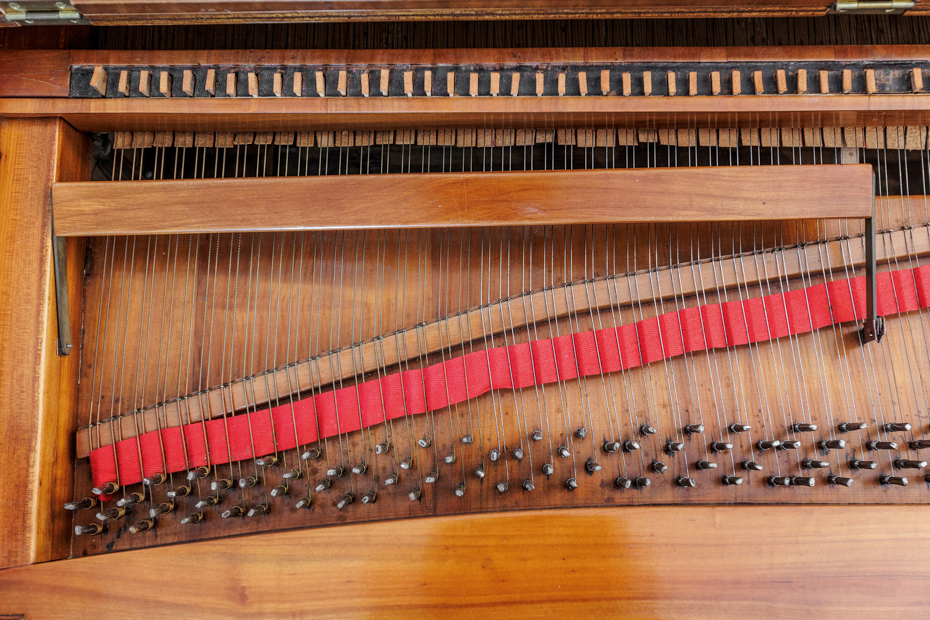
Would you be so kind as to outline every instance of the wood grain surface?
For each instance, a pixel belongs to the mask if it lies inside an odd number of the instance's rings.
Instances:
[[[535,511],[409,520],[260,535],[120,553],[0,571],[0,613],[22,614],[33,620],[108,616],[149,618],[364,617],[481,617],[486,618],[603,616],[641,618],[800,617],[835,618],[922,615],[930,593],[930,522],[927,507],[830,507],[773,506],[767,507],[644,507]]]

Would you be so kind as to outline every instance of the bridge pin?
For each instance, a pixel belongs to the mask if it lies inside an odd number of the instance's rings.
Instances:
[[[475,476],[482,479],[484,478],[486,474],[485,470],[483,466],[478,466],[475,470]]]
[[[205,477],[209,472],[209,468],[202,466],[190,470],[187,475],[187,481],[193,481]]]
[[[167,513],[173,511],[175,507],[174,502],[164,502],[155,507],[151,508],[149,511],[150,518],[154,518],[161,514]]]
[[[858,470],[873,470],[877,468],[877,463],[874,461],[860,460],[854,459],[849,461],[849,465],[851,469]]]
[[[464,444],[469,444],[473,443],[474,440],[472,435],[468,434],[465,434],[461,439],[461,443]]]
[[[640,449],[640,445],[635,441],[629,440],[623,443],[623,448],[625,452],[632,452]]]
[[[887,432],[903,432],[910,431],[912,427],[910,423],[885,423],[883,429]]]
[[[522,449],[521,448],[517,448],[513,450],[512,454],[514,458],[518,461],[522,460],[524,457],[524,453]]]
[[[364,506],[371,503],[375,503],[377,499],[377,495],[375,491],[370,491],[362,497],[360,501]]]
[[[408,470],[412,468],[413,464],[413,461],[411,457],[407,457],[402,460],[399,464],[400,468],[404,470]]]
[[[409,493],[408,494],[408,499],[412,502],[418,501],[421,496],[421,490],[418,488],[416,488]]]
[[[575,478],[571,477],[564,482],[566,487],[569,491],[573,491],[578,488],[578,484]]]
[[[668,468],[663,462],[654,460],[651,465],[651,469],[656,473],[663,474],[667,472]]]
[[[221,513],[221,517],[224,519],[239,517],[244,516],[245,512],[241,505],[236,505]]]
[[[75,526],[74,530],[76,535],[95,535],[104,533],[108,530],[106,524],[90,523],[92,524]]]
[[[491,451],[490,449],[488,456],[490,461],[494,462],[498,461],[501,455],[501,454],[500,450],[496,449],[492,449]]]
[[[286,483],[281,485],[277,486],[270,491],[270,497],[281,497],[287,495],[289,491],[289,487]]]
[[[790,479],[792,486],[798,486],[811,487],[815,486],[815,479],[812,477],[796,476],[792,476]]]
[[[261,467],[272,467],[278,463],[278,455],[269,455],[255,459],[256,464]]]
[[[302,454],[301,457],[304,460],[315,460],[321,457],[322,453],[321,448],[315,447],[309,449]],[[387,444],[379,444],[379,446],[385,445]],[[377,451],[377,445],[376,447],[376,453]]]
[[[617,488],[624,489],[628,489],[632,486],[632,482],[629,478],[621,476],[615,479],[614,483]]]
[[[730,443],[721,441],[716,442],[712,442],[710,445],[711,450],[716,453],[717,452],[728,451],[734,446]]]
[[[522,486],[525,491],[532,491],[535,489],[535,485],[531,479],[527,479],[523,482]]]
[[[620,442],[616,441],[611,441],[605,440],[603,445],[603,449],[605,453],[609,453],[616,452],[620,450],[621,446]]]
[[[458,497],[462,497],[465,495],[465,491],[466,487],[464,483],[457,484],[454,490],[456,496]]]
[[[98,502],[95,497],[89,497],[64,504],[64,509],[70,511],[94,508]]]
[[[155,528],[155,524],[154,520],[146,519],[130,526],[128,531],[133,534],[141,533]]]
[[[801,442],[796,440],[787,440],[782,442],[781,442],[777,449],[784,451],[795,449],[799,449],[801,446]]]
[[[822,450],[827,451],[833,449],[844,449],[846,444],[845,440],[839,439],[835,439],[833,440],[822,440],[817,443],[818,447]]]
[[[777,476],[769,476],[767,480],[768,484],[772,486],[791,486],[791,480],[789,477]]]
[[[239,479],[239,487],[244,489],[245,488],[251,488],[257,485],[259,481],[258,477],[252,476],[248,476]]]
[[[689,424],[684,427],[684,432],[689,435],[700,434],[704,432],[704,426],[701,424]]]
[[[898,444],[894,442],[882,441],[868,441],[865,445],[868,450],[898,450]]]
[[[345,468],[341,465],[338,465],[328,468],[325,474],[329,477],[339,477],[343,476],[345,472]]]
[[[496,487],[499,493],[503,494],[505,492],[509,489],[509,484],[504,481],[497,483]]]
[[[880,475],[879,480],[880,484],[885,485],[908,486],[908,480],[906,477],[902,477],[886,475]]]
[[[638,488],[645,488],[651,486],[651,480],[647,477],[638,477],[633,482],[634,486]]]
[[[713,469],[717,468],[717,463],[710,461],[702,460],[696,461],[696,468],[700,470],[704,470]]]
[[[143,479],[143,484],[146,486],[156,486],[162,484],[166,479],[165,475],[161,473],[156,473]]]
[[[646,436],[655,434],[657,430],[648,424],[642,424],[639,429],[641,434]]]
[[[229,489],[233,486],[233,481],[230,479],[219,479],[212,482],[210,487],[212,491],[217,491]]]
[[[564,458],[568,458],[571,454],[569,448],[566,446],[560,446],[558,449],[558,453],[560,457]]]
[[[260,516],[269,513],[269,507],[267,503],[262,503],[249,509],[246,516],[251,517]]]
[[[119,488],[118,484],[114,482],[108,482],[98,487],[94,487],[91,492],[95,495],[111,495],[115,493]]]
[[[299,499],[295,504],[295,508],[300,509],[304,508],[309,509],[312,503],[312,499],[308,496],[304,496]]]
[[[453,453],[448,453],[443,459],[444,463],[447,464],[453,464],[456,462],[457,458],[455,454]]]
[[[834,475],[830,475],[828,478],[828,483],[839,486],[847,487],[851,487],[853,484],[853,479],[851,478]]]
[[[602,468],[599,463],[589,458],[585,465],[585,468],[588,473],[591,474],[601,471]]]
[[[763,466],[757,462],[751,461],[742,461],[741,466],[744,470],[749,471],[763,471]]]
[[[902,469],[923,469],[927,467],[927,462],[923,461],[906,459],[895,459],[894,462],[895,467]]]
[[[194,512],[181,519],[180,523],[185,525],[190,524],[196,524],[202,522],[204,517],[202,512]]]
[[[396,485],[398,481],[398,475],[395,473],[391,473],[384,481],[384,485],[389,486]]]
[[[552,475],[554,472],[554,468],[552,464],[550,463],[546,463],[542,465],[542,473],[548,476],[548,475]]]
[[[825,461],[816,460],[804,459],[801,463],[802,468],[811,469],[823,469],[829,467],[829,463]]]
[[[734,423],[728,426],[729,432],[740,433],[745,432],[751,430],[751,426],[747,424]]]
[[[101,521],[112,520],[122,518],[126,513],[126,509],[123,507],[117,507],[104,511],[99,512],[96,514],[96,518]]]
[[[536,430],[531,434],[531,438],[535,441],[541,441],[543,438],[543,434],[541,430]]]
[[[367,464],[363,463],[360,463],[352,467],[352,473],[358,475],[363,475],[367,470]]]
[[[389,452],[390,446],[389,442],[385,441],[385,442],[380,443],[375,446],[375,453],[380,455],[381,454],[385,454]]]
[[[676,480],[676,484],[681,487],[686,488],[695,488],[695,482],[693,478],[680,476]]]
[[[586,438],[587,434],[587,429],[584,427],[580,427],[574,431],[575,436],[580,439],[582,439]]]
[[[317,486],[315,487],[315,491],[319,493],[331,487],[333,481],[329,478],[321,479]]]
[[[930,448],[930,440],[915,440],[917,441],[912,441],[908,443],[909,448],[916,450]]]
[[[868,426],[867,423],[861,422],[845,422],[838,425],[838,429],[842,432],[852,432],[861,430],[865,430]]]
[[[354,502],[354,495],[350,493],[343,496],[336,505],[337,509],[342,509],[350,504]]]
[[[428,448],[431,444],[431,440],[428,436],[424,436],[416,442],[422,448]]]
[[[757,442],[756,447],[760,450],[764,451],[770,449],[777,449],[781,444],[781,442],[777,440],[761,440]]]
[[[724,475],[722,479],[724,485],[732,486],[739,485],[743,484],[743,478],[739,476]]]
[[[681,451],[684,449],[684,445],[682,442],[678,442],[668,441],[665,447],[666,452],[671,455]]]
[[[427,484],[432,484],[436,482],[439,478],[439,471],[433,471],[426,474],[423,481]]]
[[[132,506],[144,500],[145,496],[143,492],[136,492],[125,496],[121,498],[117,501],[117,506]]]
[[[814,432],[818,430],[818,426],[816,424],[804,423],[794,423],[791,428],[795,432]]]

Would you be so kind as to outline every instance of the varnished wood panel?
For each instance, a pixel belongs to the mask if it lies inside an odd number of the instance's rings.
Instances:
[[[59,183],[53,187],[56,231],[65,237],[117,234],[160,234],[270,230],[378,229],[394,228],[690,221],[860,218],[871,217],[873,196],[871,165],[810,166],[671,168],[644,170],[612,170],[325,176],[318,177],[94,183]]]
[[[824,618],[923,615],[930,592],[930,529],[926,507],[771,507],[644,507],[525,512],[410,520],[261,535],[145,550],[0,571],[0,613],[21,614],[36,620],[133,614],[141,617],[194,616],[201,618],[310,617],[352,617],[407,618],[416,615],[452,617],[524,617],[579,616],[716,618],[723,617],[795,617],[810,615]],[[114,589],[117,578],[134,586]]]
[[[0,55],[0,97],[66,97],[69,91],[70,75],[70,51],[35,50],[31,51],[4,50]]]

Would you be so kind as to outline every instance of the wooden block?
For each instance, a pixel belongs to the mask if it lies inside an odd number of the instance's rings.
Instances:
[[[677,129],[677,145],[681,147],[690,147],[697,146],[697,133],[695,129]]]
[[[281,97],[283,93],[283,73],[279,72],[275,72],[272,77],[273,77],[272,86],[272,92],[275,97]]]
[[[132,142],[132,132],[114,132],[113,149],[124,149],[131,148]]]
[[[154,135],[153,145],[156,147],[160,147],[165,148],[172,146],[173,142],[173,132],[155,132]]]
[[[697,72],[689,72],[689,96],[697,96],[698,92]]]
[[[140,71],[140,76],[139,91],[143,96],[148,97],[150,96],[151,88],[151,75],[150,71],[144,69]]]
[[[797,84],[797,94],[804,94],[808,91],[807,76],[807,69],[799,69],[796,74]]]
[[[600,79],[601,95],[608,95],[610,92],[610,70],[602,70],[600,74]]]
[[[531,129],[517,129],[515,136],[515,145],[520,146],[525,146],[535,144],[535,130]]]
[[[444,146],[454,146],[456,142],[456,131],[453,129],[442,129],[438,130],[437,137],[437,144]]]
[[[350,131],[340,131],[338,132],[334,132],[333,136],[334,140],[334,145],[337,147],[354,147],[354,132]]]
[[[777,70],[775,76],[776,86],[776,90],[779,94],[783,94],[787,93],[788,88],[787,83],[786,74],[785,70]]]
[[[227,97],[237,97],[237,76],[235,72],[227,72],[226,77],[226,93]]]
[[[643,71],[643,83],[644,95],[648,96],[652,94],[652,76],[651,71]]]
[[[388,96],[389,92],[389,80],[390,72],[386,69],[381,69],[380,72],[380,83],[379,88],[381,96]]]
[[[375,145],[388,145],[393,144],[394,140],[394,132],[389,130],[387,131],[376,131],[375,136]]]
[[[235,145],[249,145],[253,143],[254,139],[254,134],[251,132],[238,132],[234,134],[234,138],[233,140]]]
[[[173,80],[171,74],[166,71],[161,71],[159,78],[159,93],[165,97],[171,97],[172,93],[172,84]]]
[[[254,135],[254,144],[259,145],[267,145],[272,143],[274,136],[273,132],[256,132]]]
[[[731,73],[731,87],[732,95],[741,95],[741,76],[739,70],[732,70]]]
[[[500,72],[492,72],[490,78],[490,96],[498,96],[500,91]]]
[[[193,132],[175,132],[174,139],[174,146],[178,148],[190,148],[193,144],[194,135]]]
[[[536,95],[541,97],[544,93],[544,80],[545,76],[543,72],[536,72]]]
[[[121,70],[118,83],[118,92],[124,96],[129,96],[129,72],[126,70]]]
[[[404,88],[404,92],[407,97],[413,97],[413,71],[404,71],[403,76]]]
[[[274,135],[274,145],[284,146],[293,145],[295,137],[293,132],[276,132]]]
[[[477,72],[471,72],[469,76],[469,95],[473,97],[479,96],[478,95],[479,76]]]
[[[622,93],[623,96],[631,96],[631,75],[627,72],[621,73]]]
[[[356,133],[356,145],[362,147],[371,146],[374,142],[374,131],[360,131]]]
[[[91,87],[102,96],[106,96],[108,75],[106,70],[101,66],[95,66],[90,81]]]
[[[494,147],[494,131],[489,129],[485,129],[477,129],[475,133],[475,147],[479,148]]]
[[[617,131],[617,144],[621,146],[634,146],[638,143],[637,134],[637,130],[631,129],[621,129]],[[648,131],[647,129],[642,131]]]
[[[318,97],[325,97],[325,73],[321,70],[316,70],[315,73],[315,80],[316,92]]]
[[[336,89],[338,95],[342,96],[346,96],[347,92],[347,72],[344,70],[339,70],[337,76],[337,85]]]
[[[908,126],[905,130],[905,144],[904,148],[907,150],[923,150],[926,146],[927,141],[926,138],[927,132],[926,127]]]
[[[447,74],[447,95],[451,97],[456,96],[455,87],[455,75],[454,70],[450,70]]]
[[[579,92],[580,96],[586,96],[588,92],[587,77],[587,72],[578,72],[578,78]]]
[[[515,131],[512,129],[500,129],[494,131],[494,146],[504,147],[513,146],[515,139]]]
[[[867,94],[874,94],[877,92],[877,88],[874,69],[866,69],[865,71],[866,89]],[[845,76],[844,78],[844,91],[845,89]]]
[[[783,147],[798,147],[802,146],[801,135],[800,129],[796,128],[782,128],[781,133],[781,142]]]
[[[425,96],[432,96],[432,70],[428,69],[424,71],[424,86]]]
[[[519,92],[520,78],[520,73],[516,72],[511,74],[511,96],[518,96]]]
[[[235,143],[235,134],[232,132],[216,132],[214,140],[214,146],[218,148],[231,148]]]
[[[204,86],[205,92],[212,96],[215,95],[216,81],[216,71],[213,69],[208,69],[206,74]]]
[[[368,70],[361,72],[360,79],[361,89],[361,93],[363,97],[370,97],[370,87],[369,80],[370,78]]]
[[[146,132],[133,132],[133,148],[151,148],[154,144],[154,132]]]
[[[535,135],[536,143],[551,143],[554,139],[554,130],[548,129],[546,130],[536,130]]]
[[[671,71],[667,73],[667,82],[668,96],[674,96],[677,94],[676,75],[675,73]]]
[[[673,129],[659,129],[657,131],[659,144],[663,146],[673,146],[677,145],[677,132]]]
[[[842,132],[839,127],[822,127],[823,145],[826,148],[843,148]]]
[[[574,129],[560,129],[556,131],[556,139],[558,145],[574,145],[576,142],[576,137]]]
[[[885,127],[886,148],[891,149],[903,149],[905,145],[905,128],[901,126]]]
[[[595,144],[599,147],[613,147],[616,143],[616,132],[612,129],[596,129]]]
[[[259,97],[259,92],[258,75],[254,72],[247,72],[247,92],[250,97]]]
[[[777,147],[780,145],[779,138],[779,130],[776,128],[761,128],[759,132],[760,140],[760,145],[763,147]]]
[[[657,141],[657,134],[656,130],[652,129],[639,129],[637,139],[639,143],[652,143]]]
[[[739,144],[739,131],[736,129],[718,129],[718,145],[722,148],[736,148]]]
[[[741,144],[744,146],[759,146],[759,134],[757,128],[742,128],[740,131]]]
[[[704,128],[698,130],[698,140],[700,146],[717,147],[717,130]]]
[[[193,96],[194,92],[194,75],[192,70],[184,70],[182,74],[182,91],[185,95],[189,96]]]
[[[292,91],[295,96],[299,97],[303,96],[303,74],[299,71],[295,71],[293,76],[293,80]],[[367,75],[364,76],[366,82],[367,84]]]
[[[851,70],[847,69],[842,71],[842,93],[852,93],[852,77]]]
[[[713,95],[719,95],[721,91],[721,86],[720,75],[719,71],[713,71],[710,75],[711,87],[711,91]]]
[[[910,72],[910,79],[912,92],[921,92],[923,89],[923,83],[922,70],[919,68],[913,68]]]
[[[864,129],[861,127],[855,127],[851,128],[843,128],[844,143],[846,147],[861,148],[865,146]]]
[[[212,148],[214,145],[215,137],[213,132],[199,132],[194,134],[194,146],[200,148]]]
[[[811,147],[818,147],[822,146],[822,137],[821,128],[817,127],[805,127],[802,131],[804,146]]]
[[[576,131],[576,145],[585,148],[590,147],[594,147],[596,138],[594,130],[586,129],[580,129]]]
[[[416,144],[422,146],[431,146],[437,144],[437,130],[417,130]]]
[[[314,133],[309,131],[305,132],[297,132],[295,139],[296,145],[299,147],[312,147],[314,144]]]
[[[829,81],[829,73],[822,69],[819,73],[820,89],[821,94],[830,94]]]
[[[458,129],[456,137],[456,147],[474,147],[476,142],[475,129]]]
[[[764,94],[764,86],[762,72],[760,71],[754,71],[753,74],[753,79],[755,94],[758,95]]]
[[[884,137],[884,127],[865,127],[865,148],[870,149],[875,149],[884,148],[885,144]]]
[[[565,73],[561,71],[558,75],[557,88],[558,96],[564,96],[566,91]]]
[[[321,148],[329,148],[335,146],[335,137],[333,132],[325,131],[316,132],[316,139],[317,145]]]

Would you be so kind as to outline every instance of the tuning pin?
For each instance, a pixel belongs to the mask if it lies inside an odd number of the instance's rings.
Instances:
[[[282,477],[286,480],[294,480],[299,479],[302,475],[302,470],[298,469],[293,469],[284,473]],[[363,471],[359,473],[365,473]]]
[[[343,476],[345,472],[345,468],[341,465],[336,465],[327,469],[326,474],[329,477],[339,477]]]
[[[428,448],[431,444],[431,440],[428,436],[424,436],[416,442],[422,448]]]
[[[894,466],[901,469],[923,469],[927,467],[927,462],[923,461],[904,459],[894,459]]]
[[[665,447],[665,451],[670,455],[674,454],[683,450],[684,444],[680,442],[676,442],[668,441]]]
[[[269,505],[266,503],[262,503],[249,509],[246,516],[251,517],[260,516],[269,513]]]
[[[490,461],[495,462],[499,460],[501,455],[501,454],[500,450],[496,449],[492,449],[491,451],[490,449],[488,456]]]
[[[377,495],[375,491],[370,491],[362,497],[360,501],[364,506],[371,503],[375,503],[377,499]]]
[[[718,452],[727,451],[733,448],[733,444],[726,442],[718,441],[716,442],[712,442],[710,445],[712,452]]]
[[[190,494],[191,490],[191,486],[183,485],[170,490],[167,493],[167,497],[173,499],[184,497]]]
[[[695,488],[695,482],[693,478],[680,476],[676,480],[676,485],[686,488]]]
[[[215,505],[219,502],[219,497],[210,495],[197,502],[194,507],[198,510],[200,510],[207,507],[211,507]]]
[[[304,508],[309,509],[312,504],[312,499],[308,496],[302,496],[295,504],[295,508],[300,509]]]
[[[633,485],[638,488],[645,488],[650,486],[652,481],[647,477],[639,477],[634,480]]]
[[[111,520],[116,519],[122,518],[126,513],[126,508],[122,507],[114,507],[114,508],[104,511],[99,512],[96,514],[96,518],[101,521]]]
[[[621,445],[619,441],[611,441],[605,440],[603,445],[603,449],[605,453],[610,453],[619,451],[621,449]]]
[[[466,444],[472,444],[474,440],[472,435],[469,434],[465,434],[461,439],[461,443]]]
[[[689,424],[684,427],[684,432],[689,435],[700,434],[704,432],[704,426],[701,424]]]
[[[751,425],[738,423],[730,424],[728,428],[730,432],[739,433],[745,432],[751,430]]]
[[[318,484],[315,488],[315,492],[321,492],[331,487],[333,481],[329,478],[325,478],[320,480]]]
[[[916,450],[925,449],[930,448],[930,440],[915,440],[917,441],[912,441],[908,443],[909,448]]]
[[[553,474],[554,472],[554,468],[552,464],[550,463],[544,463],[542,466],[542,473],[548,476]]]
[[[188,524],[196,524],[202,522],[204,517],[202,512],[194,512],[185,517],[180,520],[180,523],[185,525]]]
[[[78,500],[65,503],[64,508],[70,511],[93,508],[97,506],[98,500],[94,497],[89,497]]]
[[[318,447],[313,447],[304,452],[300,457],[304,460],[316,460],[322,456],[322,450]],[[378,446],[376,446],[376,453],[378,450]],[[379,446],[385,445],[387,444],[379,444]]]
[[[585,465],[586,471],[590,474],[597,473],[595,472],[601,471],[602,467],[594,460],[589,458]]]
[[[255,459],[256,464],[261,467],[272,467],[278,463],[278,455],[268,455],[266,456]]]
[[[817,443],[818,447],[822,450],[827,451],[833,449],[844,449],[846,444],[845,440],[839,439],[834,439],[832,440],[822,440]]]
[[[400,468],[404,470],[408,470],[412,468],[413,464],[413,461],[411,457],[407,457],[402,460],[399,464]]]
[[[910,423],[887,423],[883,425],[884,432],[903,432],[910,431],[912,427]]]
[[[509,488],[509,483],[505,481],[504,481],[497,483],[496,488],[500,494],[502,494],[506,492]]]
[[[880,484],[887,485],[908,486],[908,480],[906,477],[902,477],[886,475],[880,475],[879,480]]]
[[[535,441],[540,441],[543,439],[543,435],[542,431],[537,429],[531,434],[531,438]]]
[[[212,482],[210,487],[212,491],[219,491],[228,489],[233,486],[233,481],[230,479],[219,479]]]
[[[512,454],[514,458],[518,461],[522,460],[524,457],[524,453],[522,449],[521,448],[517,448],[513,450]]]
[[[164,474],[160,473],[156,473],[143,479],[143,484],[146,486],[156,486],[161,484],[165,482],[166,478]]]
[[[408,492],[408,497],[411,502],[414,502],[419,500],[421,496],[421,490],[418,488],[414,488],[409,494]]]
[[[829,484],[846,487],[851,487],[853,484],[853,479],[851,478],[834,475],[829,475],[827,479]]]
[[[629,478],[621,476],[615,479],[614,483],[617,488],[624,489],[628,489],[632,486],[632,482]]]
[[[239,479],[239,487],[244,489],[247,488],[251,488],[257,485],[259,481],[256,476],[248,476]]]
[[[161,514],[162,514],[174,511],[175,506],[173,502],[164,502],[150,509],[149,512],[150,518],[154,518]]]
[[[644,424],[640,426],[640,430],[641,434],[646,436],[650,435],[654,435],[656,433],[656,429],[649,425]]]
[[[640,449],[640,445],[635,441],[629,440],[623,443],[623,450],[626,452],[632,452]]]
[[[663,474],[667,472],[668,468],[663,462],[657,461],[654,460],[651,465],[651,469],[656,473]]]
[[[845,422],[838,425],[838,429],[842,432],[853,432],[867,429],[868,426],[867,423],[861,422]]]
[[[763,471],[763,466],[757,462],[751,461],[742,461],[741,466],[744,470],[749,471]]]
[[[463,483],[461,483],[455,486],[454,492],[457,497],[464,497],[466,488],[466,485]]]
[[[767,480],[768,484],[772,486],[791,486],[791,478],[782,476],[769,476]]]
[[[732,486],[733,485],[741,485],[743,482],[743,478],[738,476],[724,475],[722,479],[724,485]]]
[[[387,441],[380,443],[375,446],[375,453],[380,455],[381,454],[388,454],[390,447],[390,443]]]
[[[384,486],[389,486],[396,485],[399,479],[397,473],[391,473],[384,481]]]
[[[427,473],[423,480],[427,484],[432,484],[436,482],[439,478],[439,471],[432,471]]]
[[[825,461],[816,460],[804,459],[801,463],[802,468],[811,469],[823,469],[829,467],[829,463]]]
[[[360,475],[364,474],[367,470],[367,464],[363,463],[356,464],[358,465],[353,466],[351,470],[353,474]]]
[[[522,486],[525,491],[532,491],[535,489],[535,485],[531,479],[527,479],[523,482]]]
[[[111,495],[115,493],[119,488],[118,484],[114,482],[109,482],[104,484],[97,487],[92,488],[92,493],[95,495]]]
[[[777,449],[781,444],[781,442],[777,440],[759,440],[756,445],[758,449],[764,451],[770,449]]]
[[[93,523],[86,525],[77,525],[74,530],[76,535],[95,535],[105,533],[108,529],[105,523],[97,524],[99,523]]]
[[[865,445],[868,450],[898,450],[898,444],[894,442],[882,441],[868,441]]]
[[[584,427],[580,427],[574,431],[574,436],[575,434],[576,438],[582,439],[586,438],[587,434],[587,429]]]
[[[445,456],[443,460],[445,464],[450,464],[450,465],[455,463],[457,459],[456,455],[454,453],[450,453]],[[522,451],[521,453],[521,459],[522,457]]]
[[[563,445],[558,448],[558,452],[559,456],[563,458],[567,458],[571,455],[570,451],[568,447]]]
[[[796,440],[787,440],[782,442],[777,448],[778,449],[784,451],[795,449],[799,449],[801,446],[801,442]]]
[[[475,470],[475,476],[481,479],[485,477],[486,473],[484,467],[480,464]]]
[[[225,519],[238,517],[242,517],[245,513],[244,508],[240,505],[236,505],[220,513],[221,517]]]
[[[289,491],[289,486],[286,484],[282,484],[275,487],[270,491],[270,497],[281,497],[287,495]]]
[[[877,464],[875,461],[859,460],[854,459],[849,461],[849,465],[851,469],[858,470],[873,470],[877,468]]]
[[[129,527],[129,533],[135,534],[151,530],[156,526],[154,520],[148,519],[134,524]]]
[[[354,499],[354,494],[348,493],[343,496],[336,505],[337,509],[342,509],[349,504],[353,503]]]
[[[794,423],[791,427],[794,432],[814,432],[818,430],[818,426],[816,424],[804,423]]]
[[[695,465],[697,469],[702,470],[714,469],[717,468],[717,463],[710,461],[702,460],[698,460]]]
[[[578,484],[574,477],[569,477],[565,482],[566,487],[569,491],[573,491],[578,488]]]
[[[793,476],[791,478],[791,484],[794,486],[800,486],[811,487],[815,486],[815,480],[813,477]]]
[[[209,468],[205,466],[200,466],[190,470],[187,475],[187,481],[194,481],[201,478],[207,476],[209,472]]]

